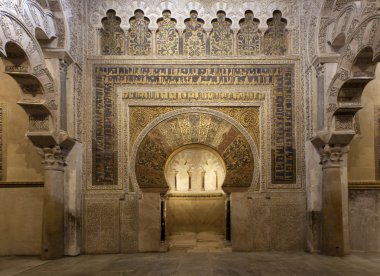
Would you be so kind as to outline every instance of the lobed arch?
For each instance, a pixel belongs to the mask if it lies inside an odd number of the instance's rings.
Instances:
[[[328,125],[335,125],[334,118],[343,114],[348,115],[353,117],[360,108],[360,96],[366,84],[370,81],[374,79],[376,64],[379,60],[380,54],[380,37],[378,31],[378,22],[380,15],[375,15],[363,21],[355,30],[349,38],[349,41],[343,50],[338,62],[337,72],[331,82],[327,91],[328,98],[327,119]],[[348,89],[353,96],[349,97],[345,94]],[[361,68],[363,64],[367,64],[365,69]],[[350,102],[347,98],[351,98],[356,100]],[[372,31],[365,33],[369,28]],[[366,33],[367,35],[363,37]]]
[[[142,131],[136,140],[131,152],[130,169],[132,185],[137,189],[144,191],[154,191],[165,193],[168,188],[165,178],[165,166],[166,162],[172,153],[184,146],[194,144],[205,145],[215,150],[218,154],[222,156],[226,167],[226,177],[222,188],[227,192],[238,190],[247,190],[251,187],[258,184],[260,173],[260,162],[257,147],[252,138],[244,128],[236,121],[230,117],[220,112],[206,108],[181,108],[181,109],[164,114],[153,121]],[[180,128],[187,126],[189,132],[194,131],[195,127],[188,122],[198,116],[204,122],[209,120],[210,124],[207,130],[207,138],[202,139],[201,134],[186,141],[186,131]],[[234,163],[235,157],[228,153],[231,146],[240,154],[238,162]],[[179,126],[178,119],[183,120],[183,126]],[[189,121],[183,118],[189,115]],[[176,137],[173,142],[170,137]],[[165,137],[165,133],[171,134]],[[217,129],[221,129],[218,133]]]
[[[332,20],[331,24],[332,29],[329,35],[329,39],[327,41],[334,51],[338,51],[345,45],[346,39],[348,35],[349,28],[351,25],[353,20],[358,12],[355,4],[351,4],[346,7],[341,11],[339,13],[336,18]]]
[[[53,79],[45,64],[43,52],[36,38],[24,24],[16,17],[12,14],[6,11],[0,11],[0,23],[7,28],[2,28],[2,33],[0,30],[0,39],[2,43],[0,46],[0,54],[3,61],[7,67],[5,72],[18,82],[23,92],[22,99],[17,103],[31,116],[48,116],[50,119],[49,129],[54,129],[53,119],[56,115],[56,107],[54,103],[56,92]],[[15,64],[10,55],[9,47],[14,47],[23,51],[25,56],[25,62],[23,68],[17,67],[20,64]]]
[[[348,40],[349,37],[355,28],[358,22],[356,18],[360,13],[358,5],[354,2],[350,3],[342,9],[338,10],[334,10],[330,5],[325,6],[328,2],[327,0],[324,7],[322,7],[321,11],[319,29],[319,50],[320,54],[331,53],[339,53]]]
[[[28,28],[32,31],[37,39],[52,39],[57,36],[57,32],[54,19],[53,12],[49,10],[48,6],[45,7],[41,6],[41,3],[33,0],[28,0],[23,2],[22,7],[23,16]]]
[[[166,1],[160,2],[155,5],[148,7],[145,1],[135,1],[122,5],[116,1],[107,1],[95,7],[90,7],[89,16],[89,23],[90,29],[101,29],[101,20],[109,9],[115,10],[122,20],[121,27],[124,31],[130,28],[129,19],[133,14],[136,9],[144,10],[144,15],[150,19],[149,28],[153,30],[158,29],[157,20],[162,16],[162,12],[166,10],[170,10],[173,18],[177,21],[177,29],[182,30],[186,27],[184,22],[189,15],[190,11],[195,10],[198,12],[198,17],[204,20],[206,29],[212,29],[211,21],[215,18],[215,14],[220,10],[225,11],[227,16],[232,20],[231,28],[237,31],[239,28],[239,20],[243,18],[246,10],[252,10],[256,17],[260,19],[261,24],[260,28],[266,28],[266,19],[270,18],[274,10],[281,10],[285,18],[289,18],[288,27],[290,29],[298,28],[299,23],[298,18],[294,19],[290,18],[290,9],[287,4],[281,3],[270,4],[266,6],[258,3],[249,2],[237,3],[226,3],[222,1],[216,1],[210,5],[206,5],[201,1],[189,1],[182,5],[178,2]],[[291,0],[291,4],[295,4],[296,0]]]

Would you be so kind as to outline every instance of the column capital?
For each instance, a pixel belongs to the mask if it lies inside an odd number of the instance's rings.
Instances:
[[[67,62],[63,59],[59,59],[59,67],[60,73],[65,74],[67,74],[67,70],[69,65],[68,62]]]
[[[316,69],[317,77],[321,77],[324,76],[325,72],[325,65],[321,63],[319,63],[316,67]]]
[[[55,170],[62,171],[64,170],[64,166],[66,166],[65,157],[65,155],[60,146],[56,145],[57,146],[40,148],[38,152],[43,159],[42,164],[44,164],[45,168],[45,170]]]
[[[348,152],[348,146],[344,147],[332,145],[333,146],[327,145],[323,146],[325,147],[321,147],[319,151],[321,158],[320,164],[325,168],[329,168],[340,167],[343,160],[343,156]]]

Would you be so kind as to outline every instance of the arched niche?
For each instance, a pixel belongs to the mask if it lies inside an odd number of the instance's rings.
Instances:
[[[199,144],[190,144],[182,147],[173,152],[169,157],[165,165],[165,177],[169,187],[169,193],[218,193],[222,192],[221,187],[225,179],[226,173],[226,168],[222,157],[213,149],[207,146]]]
[[[159,117],[148,125],[140,134],[135,143],[132,150],[131,161],[131,174],[132,184],[144,191],[155,191],[163,193],[167,192],[169,187],[165,178],[165,165],[171,154],[181,147],[188,145],[197,144],[206,146],[212,149],[218,153],[224,161],[226,169],[226,174],[224,183],[221,188],[226,192],[238,190],[245,191],[259,181],[259,158],[257,148],[252,138],[240,124],[230,117],[220,112],[205,108],[185,108],[170,112]]]
[[[41,84],[37,78],[33,76],[29,59],[24,50],[17,44],[13,42],[8,42],[5,46],[6,55],[0,55],[5,66],[5,72],[14,78],[18,82],[22,89],[25,94],[30,94],[34,97],[38,94],[43,94],[43,88]]]
[[[36,100],[44,96],[44,88],[39,80],[32,72],[30,60],[25,51],[17,43],[9,41],[5,46],[5,54],[0,53],[0,57],[4,65],[4,72],[13,78],[19,85],[22,92],[23,100],[18,102],[19,105],[25,109],[29,116],[29,131],[47,131],[52,128],[51,121],[51,113],[45,104],[41,104]],[[28,101],[24,100],[28,98]]]

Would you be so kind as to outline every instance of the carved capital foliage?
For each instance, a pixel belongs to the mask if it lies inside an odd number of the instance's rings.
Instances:
[[[324,132],[322,131],[317,134],[311,141],[319,153],[321,158],[320,164],[322,165],[324,169],[327,168],[340,167],[343,160],[343,156],[348,152],[349,146],[356,132],[351,131],[341,132],[337,131],[331,132]]]
[[[320,78],[318,77],[323,77],[325,73],[325,65],[323,64],[318,64],[316,67],[317,77]]]
[[[320,164],[324,167],[322,168],[327,168],[340,167],[343,160],[343,155],[347,153],[348,151],[347,147],[343,147],[339,145],[325,145],[320,148],[319,151],[321,159]]]
[[[68,64],[67,62],[62,59],[60,59],[59,62],[59,68],[60,72],[62,75],[66,75],[67,74]]]
[[[65,158],[63,157],[65,156],[60,146],[56,145],[57,146],[49,147],[45,147],[38,150],[38,152],[43,159],[42,163],[45,167],[45,170],[61,170],[63,171],[64,166],[66,166]]]

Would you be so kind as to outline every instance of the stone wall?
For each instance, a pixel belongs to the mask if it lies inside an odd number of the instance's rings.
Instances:
[[[358,112],[356,123],[357,123],[357,127],[358,135],[353,141],[350,146],[350,151],[348,155],[348,175],[349,181],[359,181],[380,180],[380,149],[379,138],[380,134],[379,119],[380,96],[378,92],[380,85],[380,80],[378,77],[367,85],[364,90],[361,98],[361,102],[363,109]]]
[[[305,250],[306,199],[304,193],[296,193],[268,193],[265,195],[251,195],[244,193],[233,193],[231,197],[231,231],[232,249],[235,251],[263,251],[276,250],[280,251],[289,250]]]
[[[24,182],[23,187],[16,188],[17,184],[15,183],[9,183],[6,188],[4,184],[0,184],[0,256],[15,255],[39,255],[41,246],[42,217],[43,193],[42,183],[40,183],[39,187],[26,187],[33,184]]]
[[[202,232],[213,232],[221,235],[225,235],[225,218],[226,214],[225,209],[225,198],[222,194],[216,195],[208,194],[200,195],[192,195],[194,196],[183,194],[185,195],[179,196],[173,195],[168,198],[166,209],[167,235],[184,232],[193,232],[197,233]]]
[[[82,243],[83,253],[91,254],[96,253],[106,253],[135,252],[138,250],[138,235],[139,223],[138,219],[139,211],[139,203],[138,196],[133,194],[127,195],[117,194],[96,193],[98,194],[85,195],[83,201],[83,238]]]
[[[1,83],[0,92],[0,104],[4,104],[6,108],[3,112],[2,121],[2,129],[1,134],[3,138],[1,141],[2,147],[2,173],[2,178],[0,181],[41,181],[43,172],[42,171],[41,159],[38,154],[36,149],[25,135],[29,127],[29,119],[26,113],[17,103],[22,93],[19,85],[10,76],[0,72],[0,78]],[[1,64],[0,71],[4,71]]]
[[[368,188],[359,190],[353,189],[349,191],[349,223],[350,241],[351,251],[380,252],[380,189],[372,189]]]

